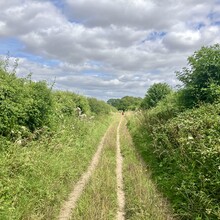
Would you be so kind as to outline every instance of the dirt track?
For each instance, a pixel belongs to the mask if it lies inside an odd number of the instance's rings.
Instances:
[[[88,170],[84,173],[82,175],[78,181],[73,187],[73,189],[69,196],[67,200],[63,205],[60,211],[60,213],[58,219],[61,220],[66,220],[71,219],[72,212],[76,206],[77,202],[90,179],[95,170],[96,169],[100,159],[102,151],[103,150],[106,137],[108,134],[111,126],[110,126],[103,137],[98,147],[96,152],[93,157],[91,162],[87,169]],[[116,149],[117,153],[116,160],[116,164],[117,188],[117,196],[118,204],[117,219],[119,220],[123,220],[124,218],[124,206],[125,202],[123,188],[122,167],[122,158],[120,150],[120,133],[119,135],[120,126],[122,119],[121,119],[117,128],[117,132]]]

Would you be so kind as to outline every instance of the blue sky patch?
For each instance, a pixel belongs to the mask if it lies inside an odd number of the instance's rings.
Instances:
[[[6,38],[1,39],[0,37],[0,53],[3,55],[9,54],[7,53],[9,52],[11,56],[17,56],[17,52],[18,53],[24,49],[24,47],[23,43],[15,38],[10,38],[4,39]]]
[[[50,0],[50,2],[52,2],[57,8],[62,9],[64,8],[64,1],[56,0]]]
[[[166,34],[166,32],[160,31],[162,32],[158,31],[160,32],[155,31],[153,32],[152,32],[141,42],[144,43],[146,41],[154,41],[160,39],[162,39]]]
[[[19,40],[15,38],[6,38],[8,39],[3,38],[1,39],[0,37],[0,54],[3,55],[8,55],[8,52],[10,57],[25,58],[30,61],[44,65],[46,65],[52,67],[59,65],[60,61],[56,60],[51,60],[25,52],[25,47],[23,43]]]
[[[205,27],[205,24],[201,22],[196,24],[195,23],[194,27],[196,30],[200,30],[201,28]]]

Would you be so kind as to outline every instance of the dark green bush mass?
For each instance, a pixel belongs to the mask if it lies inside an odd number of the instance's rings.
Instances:
[[[170,93],[172,92],[172,90],[168,84],[164,83],[155,83],[148,89],[146,94],[141,104],[141,108],[144,109],[148,109],[156,106],[158,102],[164,98]]]
[[[29,97],[30,95],[29,102],[25,107],[26,107],[27,117],[27,119],[25,123],[28,128],[33,132],[36,129],[38,129],[44,126],[49,126],[50,124],[50,116],[53,110],[52,101],[52,94],[51,89],[49,89],[46,82],[42,81],[38,82],[30,82],[28,86],[29,88]]]
[[[215,101],[220,95],[220,45],[216,43],[216,45],[208,47],[203,47],[188,58],[189,67],[185,67],[180,71],[176,73],[179,80],[183,83],[184,87],[181,92],[182,98],[181,100],[186,107],[192,107],[196,105],[201,102],[206,102],[211,103]]]
[[[146,113],[144,122],[135,133],[133,132],[135,142],[137,146],[143,146],[141,151],[147,159],[147,163],[151,166],[153,174],[160,188],[169,199],[181,219],[219,219],[220,215],[220,155],[220,141],[219,137],[220,131],[220,103],[204,105],[196,109],[186,111],[168,120],[164,120],[160,118],[160,114]]]
[[[46,82],[36,82],[36,83],[26,79],[20,79],[15,76],[15,74],[8,73],[1,69],[0,70],[0,134],[11,138],[15,138],[28,132],[26,131],[28,130],[32,132],[36,129],[40,128],[44,126],[49,126],[49,117],[52,110],[52,105],[51,90],[47,86]]]
[[[175,191],[175,201],[180,200],[176,205],[180,210],[185,211],[186,219],[194,219],[200,216],[203,218],[216,219],[219,217],[220,190],[219,186],[220,174],[220,141],[219,137],[220,131],[220,104],[210,105],[200,107],[192,111],[187,111],[181,114],[164,125],[162,124],[153,127],[153,132],[151,133],[153,140],[154,151],[157,155],[161,166],[167,174],[169,173],[171,177],[164,187],[168,187]],[[171,171],[169,167],[176,168],[178,175],[172,175],[174,170]],[[186,207],[182,207],[182,204],[185,204],[188,203]]]
[[[6,64],[4,65],[0,62],[0,136],[14,141],[18,139],[26,138],[36,131],[38,133],[44,130],[56,130],[57,124],[68,118],[76,118],[79,116],[76,110],[78,106],[81,110],[81,114],[89,115],[92,113],[99,115],[107,114],[114,109],[103,101],[99,101],[93,98],[87,99],[86,97],[71,92],[59,91],[52,91],[45,81],[33,82],[30,77],[24,78],[18,78],[13,69],[13,72],[7,71]]]
[[[53,93],[53,100],[55,109],[54,113],[60,118],[67,117],[76,117],[76,108],[78,103],[75,102],[75,96],[77,95],[71,92],[65,91],[56,91],[54,92]]]
[[[89,105],[92,113],[93,113],[97,115],[101,115],[108,114],[115,109],[111,108],[113,107],[109,105],[103,101],[99,100],[98,100],[95,98],[88,98]]]
[[[111,105],[116,108],[116,109],[125,111],[130,110],[135,110],[139,108],[142,101],[142,98],[138,97],[126,96],[120,99],[110,99],[106,102],[110,105]]]
[[[179,218],[185,220],[220,219],[220,137],[220,44],[208,47],[203,47],[188,58],[189,66],[176,73],[178,78],[183,83],[183,87],[179,90],[175,92],[170,92],[161,99],[151,103],[157,95],[162,93],[148,90],[145,98],[142,102],[146,102],[146,109],[140,117],[135,120],[130,120],[129,127],[133,135],[134,141],[140,153],[146,162],[151,168],[153,177],[156,180],[161,191],[167,196]],[[152,99],[148,97],[152,94]]]

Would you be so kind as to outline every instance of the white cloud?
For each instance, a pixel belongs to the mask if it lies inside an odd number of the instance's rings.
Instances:
[[[79,91],[87,95],[93,95],[102,99],[111,98],[109,94],[115,97],[129,95],[143,96],[149,86],[156,82],[167,82],[173,86],[177,83],[174,71],[186,65],[186,58],[203,45],[209,45],[220,41],[220,28],[218,24],[220,15],[220,5],[213,0],[208,1],[204,0],[170,0],[166,1],[156,0],[65,0],[61,9],[51,1],[29,0],[0,1],[0,7],[2,11],[0,15],[0,39],[14,38],[22,42],[23,51],[31,55],[40,57],[46,62],[51,59],[57,60],[59,64],[52,66],[31,61],[29,57],[20,59],[19,75],[31,71],[35,80],[46,79],[52,81],[56,77],[57,88]]]

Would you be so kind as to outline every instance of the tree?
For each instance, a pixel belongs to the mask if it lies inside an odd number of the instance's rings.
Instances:
[[[164,83],[155,83],[149,88],[141,104],[141,107],[144,109],[148,109],[156,106],[158,102],[164,98],[169,94],[170,94],[172,90],[170,86],[168,84]]]
[[[90,106],[91,112],[97,115],[103,115],[108,114],[113,110],[112,107],[113,106],[111,106],[105,102],[101,100],[97,100],[96,98],[88,98],[88,101]]]
[[[180,71],[176,72],[178,78],[183,84],[184,88],[180,91],[182,102],[188,107],[192,107],[200,102],[214,102],[219,95],[220,87],[220,44],[216,44],[208,47],[203,47],[198,51],[195,52],[192,56],[188,57],[188,63],[189,67],[185,67]]]
[[[142,98],[138,97],[126,96],[120,99],[110,99],[106,102],[109,104],[113,106],[119,110],[124,110],[122,111],[130,110],[134,110],[140,107],[141,101],[142,103]]]
[[[108,104],[118,109],[119,106],[121,101],[119,100],[121,99],[109,99],[107,102]]]

